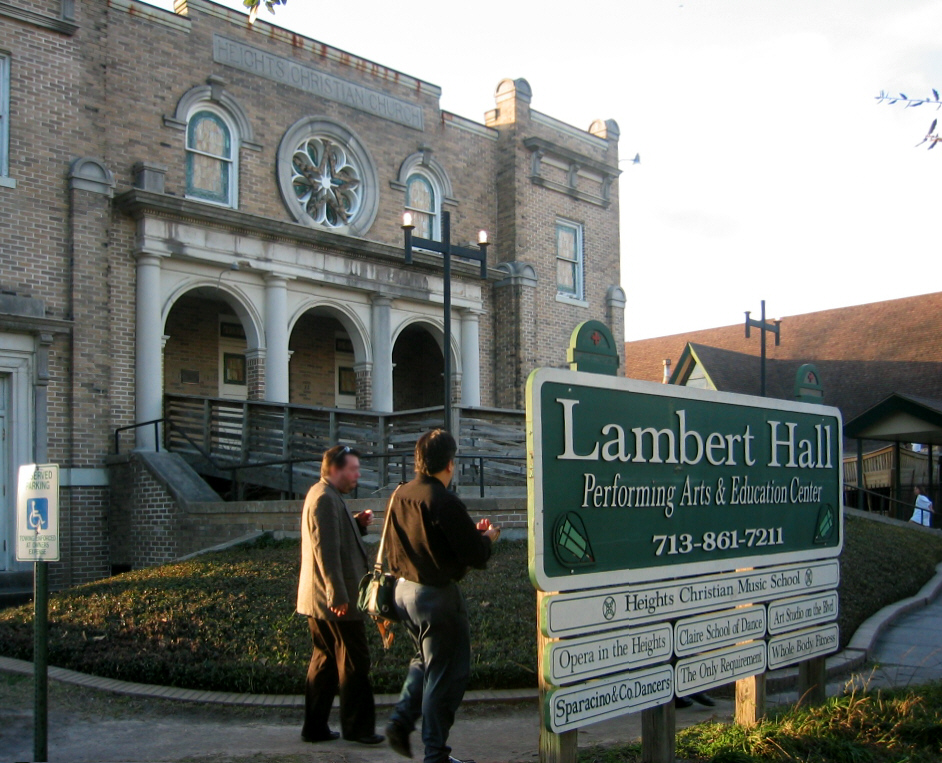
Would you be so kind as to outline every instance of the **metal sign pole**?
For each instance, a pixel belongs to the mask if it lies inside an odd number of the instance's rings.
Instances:
[[[36,561],[34,565],[34,737],[34,761],[45,763],[48,759],[48,561]]]
[[[48,759],[48,563],[60,559],[59,528],[59,469],[57,464],[26,464],[19,467],[17,479],[16,520],[16,561],[33,561],[34,569],[34,746],[33,760],[43,763]]]

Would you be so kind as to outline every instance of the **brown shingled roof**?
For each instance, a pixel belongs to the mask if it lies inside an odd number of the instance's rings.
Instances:
[[[932,294],[786,317],[781,324],[781,346],[768,342],[767,390],[770,396],[792,399],[796,369],[804,362],[813,362],[819,369],[825,391],[824,403],[838,406],[847,421],[896,391],[942,400],[942,292]],[[660,382],[663,359],[670,358],[676,366],[688,342],[693,344],[699,358],[719,390],[758,394],[760,340],[755,331],[747,341],[742,324],[626,343],[626,376]]]

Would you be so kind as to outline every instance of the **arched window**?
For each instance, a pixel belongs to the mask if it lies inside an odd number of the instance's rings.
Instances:
[[[440,200],[439,195],[429,178],[422,174],[417,173],[409,176],[406,185],[405,209],[412,213],[415,233],[418,237],[434,240],[440,240]]]
[[[186,132],[186,193],[188,197],[232,207],[236,207],[237,169],[237,147],[239,143],[234,129],[220,113],[203,107],[193,113],[188,120]]]

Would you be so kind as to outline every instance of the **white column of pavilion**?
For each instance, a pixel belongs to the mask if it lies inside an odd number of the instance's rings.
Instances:
[[[479,313],[471,309],[462,309],[461,314],[461,337],[460,335],[462,364],[461,385],[461,405],[469,407],[479,407],[481,403],[480,368],[479,325]]]
[[[162,363],[163,325],[161,306],[161,256],[139,251],[137,255],[135,388],[135,420],[137,424],[158,419],[162,417],[163,381]],[[157,444],[153,426],[136,428],[136,447],[140,450],[156,450]]]
[[[289,404],[289,349],[287,294],[287,277],[273,272],[265,277],[265,331],[266,343],[265,370],[265,401]]]
[[[373,352],[372,379],[372,409],[383,412],[393,412],[393,370],[392,353],[391,298],[381,294],[375,294],[372,298],[371,327],[371,340]]]

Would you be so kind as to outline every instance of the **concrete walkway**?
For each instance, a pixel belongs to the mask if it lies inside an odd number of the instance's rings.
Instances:
[[[212,763],[294,763],[299,760],[320,763],[389,763],[403,761],[386,747],[368,748],[341,741],[322,745],[310,745],[300,742],[301,698],[195,692],[114,681],[51,668],[49,759],[54,762],[113,761]],[[846,652],[829,660],[835,666],[851,664],[852,655],[869,656],[869,663],[829,684],[830,696],[852,688],[901,687],[942,680],[942,596],[942,572],[916,596],[883,609],[859,629]],[[479,763],[532,763],[538,756],[539,710],[534,691],[469,693],[450,738],[457,757],[473,757]],[[32,742],[30,663],[0,658],[0,761],[30,761]],[[579,732],[580,746],[637,740],[640,735],[640,714],[589,726]],[[677,712],[679,729],[706,720],[730,721],[734,709],[731,700],[719,700],[713,710],[697,706]],[[378,697],[380,730],[387,717],[392,697]],[[772,706],[797,700],[794,690],[769,697]],[[421,745],[417,735],[413,736],[416,749]]]

